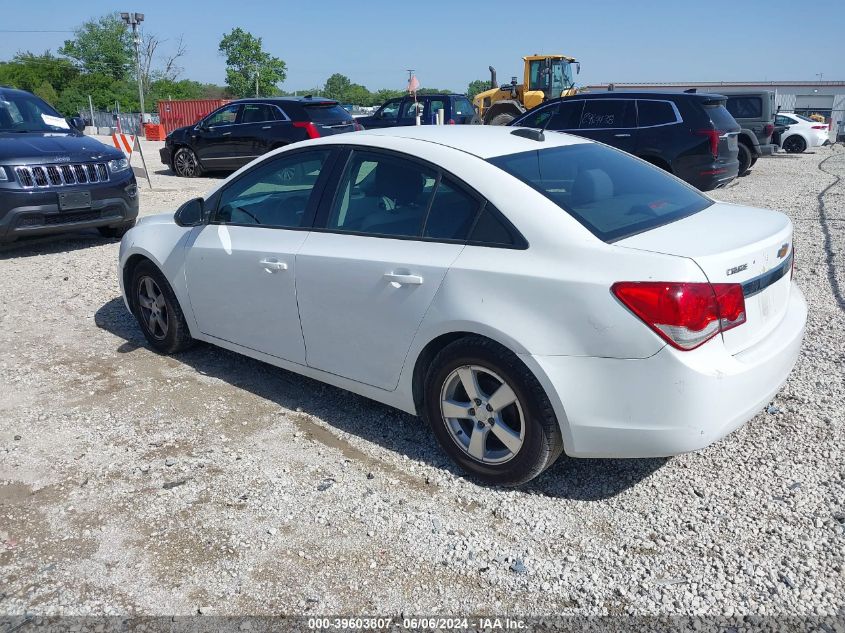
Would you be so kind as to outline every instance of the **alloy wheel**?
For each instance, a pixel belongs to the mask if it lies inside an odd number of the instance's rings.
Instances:
[[[502,464],[514,458],[523,446],[526,426],[522,407],[516,394],[511,386],[497,374],[489,369],[478,365],[468,365],[456,368],[446,377],[441,390],[440,405],[441,413],[450,437],[464,452],[476,461],[487,464]]]
[[[174,168],[178,175],[186,177],[193,177],[197,174],[198,166],[195,156],[192,151],[183,149],[178,152],[175,158]]]
[[[158,340],[163,340],[167,336],[169,325],[169,318],[167,306],[164,295],[155,280],[148,276],[144,276],[139,280],[138,291],[138,302],[142,318],[151,336]]]

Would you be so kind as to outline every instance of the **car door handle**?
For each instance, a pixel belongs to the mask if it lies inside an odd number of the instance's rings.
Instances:
[[[614,134],[614,137],[619,138],[627,138],[631,137],[631,134],[629,133],[621,133],[617,134]]]
[[[423,277],[418,275],[398,273],[389,272],[384,274],[384,279],[396,285],[396,287],[403,285],[421,285],[423,282]]]
[[[231,134],[231,132],[224,132],[220,135],[222,136],[226,136]]]
[[[265,130],[267,129],[271,129],[272,126],[270,125],[265,125],[267,126],[263,126],[260,128]]]
[[[267,273],[273,273],[286,270],[288,269],[288,265],[275,259],[267,258],[260,260],[259,263]]]

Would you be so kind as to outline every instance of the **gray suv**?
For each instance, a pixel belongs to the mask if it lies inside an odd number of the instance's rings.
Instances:
[[[739,176],[744,176],[760,156],[773,154],[778,147],[772,141],[776,111],[774,91],[744,91],[742,92],[722,92],[727,98],[726,108],[742,128],[738,137],[739,145]]]

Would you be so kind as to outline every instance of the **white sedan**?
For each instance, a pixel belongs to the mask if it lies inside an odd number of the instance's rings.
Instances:
[[[488,484],[517,485],[537,476],[563,453],[576,457],[632,457],[665,456],[699,449],[728,434],[759,412],[785,381],[798,356],[806,319],[806,302],[792,279],[792,223],[778,212],[716,202],[663,171],[625,153],[582,138],[518,128],[478,126],[425,126],[372,131],[307,141],[267,154],[229,177],[208,196],[187,202],[174,215],[144,217],[123,239],[120,251],[120,280],[125,301],[153,349],[174,354],[198,339],[357,393],[425,418],[445,451],[467,471]]]
[[[787,153],[800,153],[809,148],[819,147],[829,141],[829,125],[794,113],[778,113],[775,122],[779,126],[787,126],[786,130],[780,135],[780,145]]]

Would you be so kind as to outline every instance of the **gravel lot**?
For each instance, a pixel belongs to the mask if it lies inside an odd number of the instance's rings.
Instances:
[[[784,210],[796,223],[797,279],[811,305],[807,334],[799,364],[774,403],[739,431],[706,450],[667,460],[562,460],[529,487],[518,490],[486,489],[463,478],[439,451],[429,432],[417,419],[359,397],[210,346],[200,346],[173,359],[152,353],[120,300],[116,274],[117,242],[89,233],[17,243],[0,249],[0,613],[7,614],[372,614],[618,614],[845,615],[845,418],[845,182],[845,151],[839,146],[759,160],[751,175],[714,194],[717,199]],[[156,143],[146,143],[155,191],[141,181],[142,215],[165,211],[209,188],[218,179],[182,180],[160,169]]]

